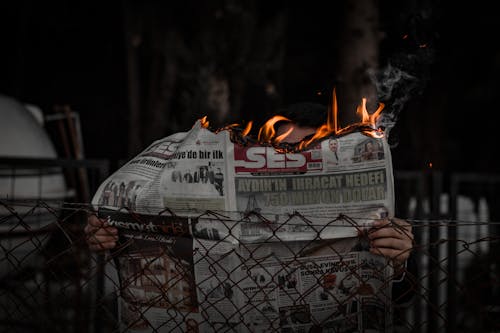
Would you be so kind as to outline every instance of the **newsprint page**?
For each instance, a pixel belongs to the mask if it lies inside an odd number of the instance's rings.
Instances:
[[[392,268],[383,257],[371,254],[357,235],[371,225],[373,219],[394,215],[394,186],[390,149],[385,138],[375,138],[356,131],[340,137],[326,138],[303,151],[292,153],[279,152],[270,145],[233,143],[230,131],[223,130],[216,133],[204,128],[198,120],[190,131],[175,134],[155,142],[102,183],[92,201],[100,216],[119,229],[119,244],[113,252],[119,277],[119,310],[121,331],[136,332],[390,332],[392,328],[391,293]]]

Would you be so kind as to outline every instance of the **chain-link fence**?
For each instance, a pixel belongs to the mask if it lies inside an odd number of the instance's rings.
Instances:
[[[2,199],[0,206],[0,331],[5,332],[82,331],[90,331],[95,313],[87,290],[96,288],[86,286],[93,281],[89,274],[90,254],[86,249],[82,229],[85,222],[87,206],[82,210],[76,202],[89,201],[88,193],[96,188],[109,174],[109,162],[105,160],[83,160],[44,158],[6,158],[0,158],[0,191]]]
[[[447,179],[438,173],[396,172],[397,215],[408,220],[413,225],[414,245],[403,275],[393,270],[390,262],[375,260],[378,256],[369,254],[363,233],[354,243],[349,240],[321,240],[321,233],[325,227],[342,228],[337,223],[340,218],[349,226],[358,227],[358,217],[334,217],[329,224],[316,227],[306,216],[292,216],[286,223],[295,223],[296,219],[309,221],[308,227],[318,232],[317,237],[295,241],[281,240],[277,237],[252,244],[234,244],[233,237],[238,224],[251,223],[246,220],[228,221],[223,215],[205,211],[189,222],[167,210],[154,219],[146,215],[126,214],[115,221],[162,225],[163,235],[145,230],[132,230],[113,251],[103,254],[89,252],[83,230],[89,214],[96,213],[88,204],[47,198],[39,189],[40,199],[0,200],[0,332],[109,332],[133,331],[236,332],[356,332],[361,327],[366,331],[425,332],[495,332],[500,330],[500,306],[498,252],[497,193],[499,176],[455,175]],[[192,221],[204,219],[210,224],[219,223],[226,226],[226,232],[215,235],[211,228],[199,228],[193,237]],[[262,218],[258,223],[275,230],[281,228]],[[84,168],[88,174],[92,167],[75,164],[72,169]],[[150,246],[147,237],[155,237],[156,246]],[[106,174],[91,178],[98,184]],[[18,166],[16,176],[23,174]],[[47,169],[56,166],[47,162]]]

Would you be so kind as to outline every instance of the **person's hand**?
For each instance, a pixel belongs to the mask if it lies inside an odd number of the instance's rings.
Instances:
[[[107,221],[103,219],[99,219],[96,215],[90,215],[87,220],[87,224],[84,229],[86,240],[90,250],[100,252],[114,248],[118,239],[118,232],[117,228],[108,225]]]
[[[413,241],[414,237],[412,231],[412,226],[406,221],[398,218],[386,219],[381,219],[375,220],[372,227],[368,232],[368,238],[370,242],[370,252],[376,254],[381,255],[392,260],[395,273],[396,276],[402,273],[404,269],[406,260],[409,258],[413,245]]]

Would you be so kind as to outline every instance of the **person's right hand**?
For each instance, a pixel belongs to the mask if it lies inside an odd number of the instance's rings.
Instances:
[[[87,220],[87,224],[84,229],[85,234],[87,243],[91,251],[101,252],[107,250],[113,249],[116,245],[118,238],[118,232],[117,228],[108,225],[107,221],[103,219],[99,219],[96,215],[90,215]]]

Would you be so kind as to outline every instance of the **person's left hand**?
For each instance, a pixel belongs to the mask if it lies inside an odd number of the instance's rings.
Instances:
[[[409,258],[413,245],[413,241],[414,237],[412,231],[412,227],[407,221],[397,218],[387,218],[383,219],[375,220],[372,227],[368,232],[368,238],[370,242],[370,252],[376,254],[381,255],[392,260],[395,273],[398,276],[404,269],[405,262]]]

